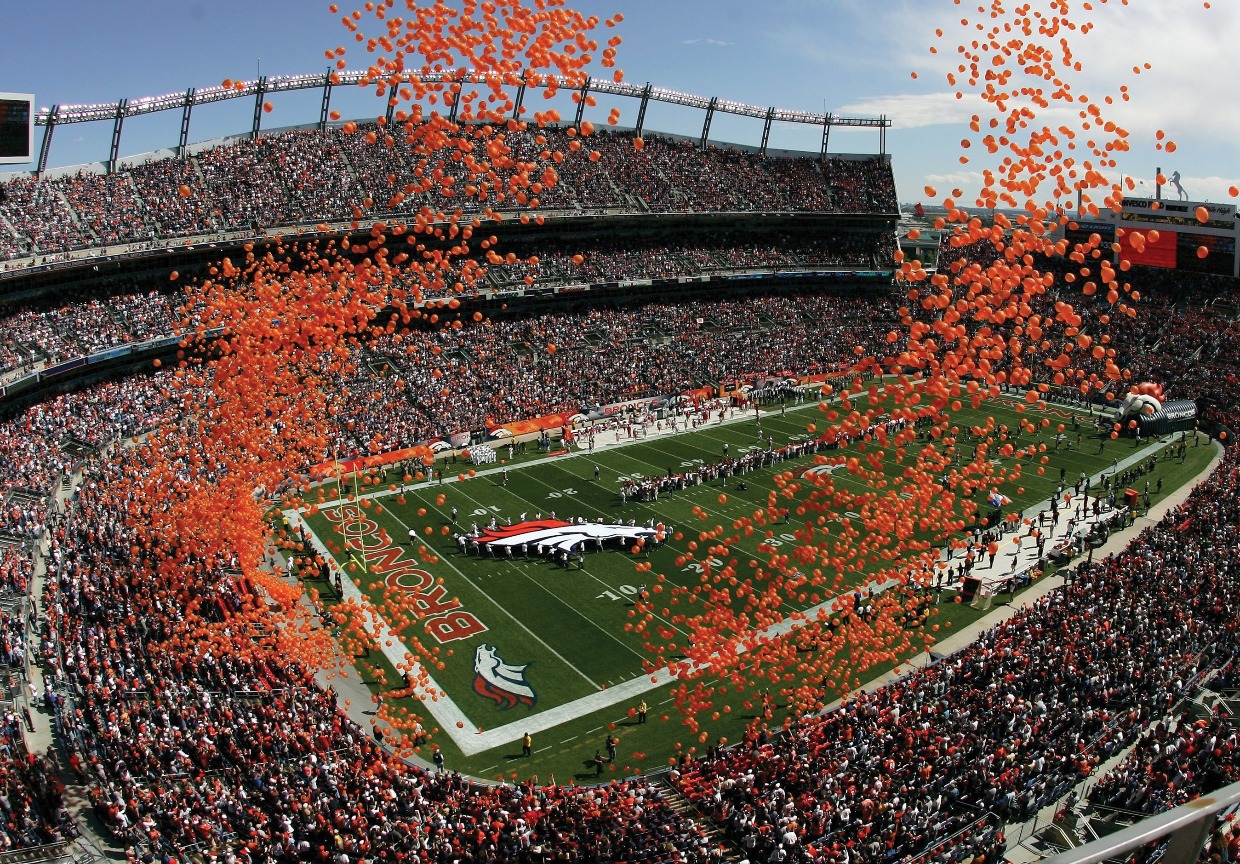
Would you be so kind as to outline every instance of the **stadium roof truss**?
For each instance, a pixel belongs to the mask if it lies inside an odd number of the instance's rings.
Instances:
[[[375,83],[361,71],[332,72],[263,77],[252,81],[238,82],[230,87],[190,88],[184,92],[99,104],[58,104],[38,112],[34,124],[44,127],[37,172],[45,171],[55,126],[70,123],[113,121],[113,131],[107,165],[110,172],[115,170],[125,118],[169,110],[181,110],[182,116],[177,152],[183,155],[187,144],[193,107],[236,98],[254,98],[254,110],[250,138],[259,136],[263,101],[268,94],[317,88],[323,90],[318,128],[327,128],[332,87]],[[832,127],[879,129],[879,155],[885,155],[886,131],[891,125],[890,117],[852,117],[760,106],[729,100],[683,93],[665,88],[588,78],[578,89],[581,95],[575,123],[580,124],[588,93],[637,99],[640,103],[635,130],[639,136],[643,129],[647,105],[652,101],[703,110],[705,117],[699,142],[704,148],[715,111],[764,121],[760,152],[765,154],[773,122],[822,126],[821,157],[825,159]],[[430,85],[456,83],[485,84],[491,80],[486,76],[460,71],[418,75],[417,80]],[[514,118],[518,114],[525,95],[525,82],[517,82]],[[386,118],[391,121],[391,107]]]

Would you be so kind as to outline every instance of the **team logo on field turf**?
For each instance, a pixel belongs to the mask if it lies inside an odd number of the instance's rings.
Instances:
[[[572,523],[557,519],[528,520],[512,525],[483,530],[477,538],[477,543],[497,547],[514,547],[526,544],[532,550],[542,547],[560,551],[573,551],[579,544],[586,543],[587,550],[594,541],[622,540],[627,545],[656,538],[660,530],[646,526],[603,523]]]
[[[829,476],[840,470],[844,469],[846,465],[842,462],[837,463],[817,464],[809,467],[800,472],[799,477],[825,476]]]
[[[475,678],[473,688],[478,695],[491,700],[505,710],[521,703],[532,709],[537,700],[536,693],[525,677],[525,671],[531,664],[516,665],[505,662],[495,647],[482,644],[477,647],[475,654]]]

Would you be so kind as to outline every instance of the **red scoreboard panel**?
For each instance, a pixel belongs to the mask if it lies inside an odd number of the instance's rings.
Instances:
[[[1128,228],[1117,241],[1120,261],[1129,261],[1135,265],[1139,265],[1175,269],[1177,265],[1177,232],[1170,230],[1158,230],[1155,241],[1151,239],[1151,232],[1147,229],[1138,229],[1144,237],[1144,246],[1139,250],[1133,246],[1134,229]]]

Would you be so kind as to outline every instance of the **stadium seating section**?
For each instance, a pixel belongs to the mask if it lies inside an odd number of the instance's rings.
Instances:
[[[6,200],[0,204],[0,260],[55,255],[89,247],[128,246],[179,237],[353,220],[358,201],[375,201],[371,214],[412,214],[427,206],[437,212],[480,212],[484,203],[463,193],[449,198],[439,186],[422,192],[422,180],[414,174],[417,161],[405,141],[366,143],[373,126],[348,136],[338,129],[324,131],[296,130],[223,144],[184,159],[165,159],[122,168],[112,175],[86,172],[51,179],[19,178],[3,183]],[[561,180],[542,195],[530,194],[544,211],[593,212],[609,210],[643,213],[796,212],[827,213],[895,213],[895,186],[889,164],[876,159],[766,157],[733,149],[699,149],[690,143],[652,135],[639,152],[629,136],[600,131],[587,144],[601,155],[595,162],[569,150],[570,139],[560,130],[542,130],[546,144],[536,144],[533,132],[506,133],[512,156],[543,168],[555,165]],[[517,208],[515,197],[488,203],[498,210]],[[575,156],[555,164],[548,154],[558,151]]]

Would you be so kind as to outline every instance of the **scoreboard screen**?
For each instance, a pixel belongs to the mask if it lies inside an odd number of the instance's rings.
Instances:
[[[1177,269],[1195,272],[1203,272],[1233,276],[1235,259],[1235,241],[1233,237],[1182,232],[1177,235]]]
[[[34,98],[32,94],[0,93],[0,164],[13,164],[33,162],[33,130],[35,123]]]

